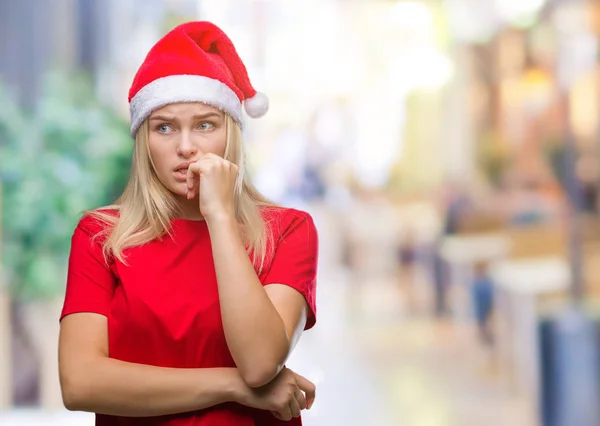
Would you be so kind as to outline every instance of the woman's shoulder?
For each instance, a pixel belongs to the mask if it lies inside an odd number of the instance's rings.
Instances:
[[[317,230],[313,218],[308,212],[294,208],[282,207],[269,207],[261,211],[266,225],[269,230],[276,240],[288,239],[294,236],[304,239],[308,238],[309,240],[317,239]]]
[[[280,206],[266,206],[261,208],[261,213],[264,219],[267,223],[276,222],[274,223],[287,224],[301,222],[306,222],[313,223],[312,216],[308,212],[292,208]]]
[[[119,211],[118,207],[112,206],[104,207],[84,212],[76,227],[76,231],[78,230],[83,232],[91,237],[96,236],[104,232],[115,223],[119,216]]]

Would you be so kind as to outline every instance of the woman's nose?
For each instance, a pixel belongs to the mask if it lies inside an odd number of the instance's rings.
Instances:
[[[190,135],[183,132],[180,139],[178,146],[178,154],[187,158],[196,154],[198,150],[192,139]]]

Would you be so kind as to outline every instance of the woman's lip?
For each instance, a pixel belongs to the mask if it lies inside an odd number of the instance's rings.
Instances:
[[[185,182],[187,179],[187,169],[181,169],[183,170],[178,170],[173,172],[174,175],[176,180],[181,182]]]
[[[176,170],[185,169],[189,168],[190,165],[194,163],[194,161],[187,161],[182,163],[181,163],[178,165]]]

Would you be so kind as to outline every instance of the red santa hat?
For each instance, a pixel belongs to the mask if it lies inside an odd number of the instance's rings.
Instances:
[[[153,111],[171,103],[186,102],[201,102],[215,107],[230,115],[243,128],[242,103],[247,114],[253,118],[259,118],[267,112],[269,105],[267,96],[256,91],[251,84],[246,69],[233,44],[226,34],[214,24],[207,22],[190,22],[176,27],[155,44],[149,52],[134,78],[129,94],[131,125],[131,133],[134,138],[140,126]]]

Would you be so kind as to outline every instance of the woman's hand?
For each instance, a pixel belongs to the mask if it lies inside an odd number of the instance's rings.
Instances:
[[[207,220],[220,215],[229,215],[233,216],[235,214],[234,203],[234,196],[235,184],[238,174],[238,167],[234,164],[210,152],[188,167],[187,174],[187,199],[193,199],[199,192],[199,206],[202,216]]]
[[[315,396],[315,385],[307,379],[297,374],[286,368],[284,368],[275,379],[265,386],[258,388],[252,388],[248,386],[243,390],[237,402],[244,405],[260,409],[269,411],[277,418],[281,420],[288,421],[294,417],[299,417],[301,410],[310,408],[314,402]]]

